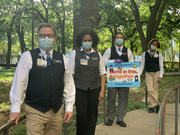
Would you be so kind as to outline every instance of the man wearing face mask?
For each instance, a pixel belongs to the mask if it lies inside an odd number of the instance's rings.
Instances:
[[[110,87],[108,88],[107,103],[107,110],[108,120],[106,124],[107,126],[111,126],[115,118],[116,114],[116,105],[115,107],[116,99],[116,95],[118,92],[118,104],[117,119],[116,124],[120,125],[121,127],[125,127],[127,126],[125,122],[124,123],[124,118],[126,114],[128,102],[129,88],[127,87]],[[106,65],[108,64],[106,63],[111,63],[116,62],[114,63],[129,62],[134,62],[133,56],[131,50],[123,46],[124,40],[124,35],[121,33],[117,33],[114,40],[115,46],[112,47],[107,49],[104,54],[103,56],[105,64]]]
[[[150,104],[150,108],[149,106],[148,112],[151,113],[155,112],[158,113],[160,108],[158,100],[158,88],[159,82],[163,81],[162,80],[163,74],[163,58],[161,53],[155,50],[158,48],[160,48],[160,44],[158,40],[156,39],[152,39],[149,43],[149,49],[148,51],[143,53],[140,68],[140,76],[142,73],[145,66],[146,76],[146,84],[149,98]]]
[[[17,66],[15,74],[10,93],[10,99],[12,104],[10,117],[9,122],[14,121],[17,125],[20,117],[20,108],[23,101],[23,96],[25,92],[25,99],[26,125],[27,135],[62,135],[62,126],[63,120],[62,116],[63,108],[63,99],[64,97],[65,109],[64,122],[68,122],[72,116],[73,106],[75,98],[75,88],[73,79],[69,66],[68,62],[65,56],[61,53],[59,53],[53,49],[55,41],[56,41],[55,30],[49,23],[43,23],[39,25],[37,33],[37,37],[39,48],[24,52],[21,57]]]
[[[100,53],[95,50],[94,48],[96,48],[98,43],[98,37],[96,33],[92,31],[83,31],[78,34],[76,38],[76,42],[79,48],[76,49],[72,51],[69,59],[70,67],[71,70],[74,77],[75,84],[76,88],[76,119],[77,135],[94,135],[95,131],[98,114],[98,103],[102,100],[104,96],[105,82],[105,76],[106,72],[103,59]]]

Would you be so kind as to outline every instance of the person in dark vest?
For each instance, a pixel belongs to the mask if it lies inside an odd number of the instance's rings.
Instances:
[[[23,102],[23,97],[25,93],[25,101],[26,123],[26,127],[27,135],[62,135],[62,126],[63,120],[62,116],[63,110],[63,99],[64,97],[65,111],[64,118],[64,122],[68,122],[72,117],[73,105],[75,101],[75,87],[73,77],[71,72],[69,69],[69,64],[67,59],[63,54],[58,52],[53,49],[56,40],[56,36],[55,30],[49,23],[43,23],[39,25],[37,32],[37,37],[39,48],[24,52],[21,57],[17,66],[12,85],[10,93],[10,99],[12,104],[10,117],[8,122],[14,121],[17,125],[20,117],[21,105]]]
[[[152,39],[149,43],[149,49],[148,51],[143,53],[140,68],[140,75],[142,75],[145,66],[146,75],[145,73],[146,79],[146,84],[149,98],[150,106],[148,110],[149,113],[153,113],[154,112],[158,113],[160,108],[158,100],[158,88],[159,82],[163,81],[162,80],[163,74],[163,57],[161,53],[155,50],[158,48],[160,48],[160,44],[158,40],[156,39]]]
[[[108,120],[106,123],[107,126],[111,126],[116,116],[116,105],[115,107],[116,99],[116,95],[118,92],[118,104],[117,115],[117,119],[116,124],[121,125],[119,126],[125,127],[127,126],[125,122],[124,123],[124,118],[126,114],[127,110],[128,102],[129,88],[127,87],[110,87],[108,88],[107,103],[107,112]],[[112,47],[107,49],[104,54],[103,56],[105,64],[106,66],[107,64],[108,63],[113,63],[130,62],[134,62],[132,51],[127,48],[123,46],[124,42],[124,35],[121,33],[117,33],[114,41],[115,46]]]
[[[72,73],[74,77],[74,79],[76,90],[76,124],[77,128],[76,133],[78,135],[94,135],[97,121],[98,113],[98,103],[102,100],[104,96],[105,84],[105,76],[106,72],[104,64],[103,59],[100,53],[95,50],[94,48],[96,48],[98,43],[98,37],[96,33],[92,31],[91,31],[86,30],[79,33],[76,38],[76,42],[78,46],[78,48],[72,51],[69,59],[70,67]]]

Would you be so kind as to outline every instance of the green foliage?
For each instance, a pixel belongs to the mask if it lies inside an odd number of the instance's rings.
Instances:
[[[39,46],[37,44],[36,35],[37,27],[39,23],[48,21],[50,23],[54,25],[57,32],[57,38],[56,42],[55,47],[56,50],[59,46],[61,51],[64,45],[66,53],[73,49],[73,3],[78,1],[73,1],[65,0],[61,1],[55,0],[50,0],[41,2],[39,1],[34,1],[34,10],[32,15],[32,5],[31,1],[21,0],[17,2],[14,2],[10,0],[1,0],[0,5],[1,9],[0,14],[0,39],[1,41],[0,46],[0,50],[3,49],[4,53],[2,57],[5,61],[7,53],[7,34],[6,32],[12,28],[12,50],[11,57],[16,56],[20,57],[21,51],[19,39],[17,32],[17,25],[19,25],[24,32],[24,36],[25,44],[32,50],[32,17],[34,18],[35,48]],[[105,50],[113,45],[113,40],[115,32],[122,32],[125,36],[126,39],[125,46],[132,49],[134,55],[142,55],[142,47],[138,32],[136,27],[134,15],[131,9],[131,1],[113,0],[99,0],[99,12],[101,16],[101,20],[99,24],[99,29],[98,34],[100,38],[100,41],[98,46],[98,50],[103,54]],[[180,44],[179,43],[179,26],[180,28],[179,21],[180,15],[179,8],[180,2],[177,0],[168,0],[165,8],[163,14],[156,36],[159,40],[161,44],[161,48],[160,50],[163,54],[171,45],[170,40],[174,39],[176,43],[173,53],[178,52]],[[150,16],[150,7],[154,6],[155,0],[142,0],[136,1],[139,11],[140,15],[140,19],[143,29],[144,33],[146,37],[148,20]],[[94,16],[92,16],[90,21],[94,21]],[[79,8],[81,4],[76,4],[77,8]],[[64,40],[63,37],[63,32],[64,34]],[[173,57],[173,55],[169,54],[171,56]]]
[[[165,68],[166,69],[172,69],[172,71],[179,68],[179,62],[165,62],[165,66],[164,64]]]
[[[129,48],[133,48],[132,50],[134,55],[141,55],[143,51],[142,50],[142,46],[146,46],[148,45],[141,44],[140,38],[135,23],[135,19],[131,9],[131,6],[130,1],[108,0],[100,0],[100,13],[102,17],[102,19],[100,23],[100,33],[103,33],[103,35],[99,34],[104,37],[104,32],[105,34],[108,28],[109,30],[109,35],[108,35],[111,40],[115,33],[115,32],[119,31],[123,33],[125,35],[126,39],[125,46]],[[179,49],[179,26],[179,20],[180,16],[179,7],[176,5],[180,5],[180,1],[176,1],[170,0],[167,3],[163,13],[161,21],[157,31],[156,38],[160,41],[161,45],[160,52],[164,53],[167,49],[167,48],[171,48],[171,41],[173,38],[176,42],[176,44],[174,50],[176,54]],[[146,39],[147,37],[147,29],[149,21],[149,18],[151,14],[150,9],[152,9],[155,3],[155,0],[141,0],[139,1],[135,1],[137,5],[139,12],[140,16],[140,20],[142,25],[143,32],[145,36]],[[109,44],[109,47],[112,46],[112,42],[110,41],[106,44]],[[173,52],[168,51],[170,56],[175,54],[170,54]],[[104,42],[101,43],[101,39],[99,44],[104,44]],[[158,17],[155,17],[157,19],[153,21],[157,21]],[[99,49],[102,50],[102,47]]]
[[[47,21],[53,25],[57,31],[57,41],[55,45],[55,50],[59,45],[62,49],[62,46],[65,46],[66,50],[71,50],[73,46],[72,44],[73,36],[72,21],[73,23],[73,15],[72,11],[73,11],[73,3],[74,2],[65,0],[63,1],[52,0],[40,2],[41,1],[34,1],[34,7],[33,5],[34,10],[32,15],[32,5],[31,1],[21,0],[17,2],[14,2],[10,0],[5,0],[7,1],[2,0],[0,3],[1,10],[0,19],[0,35],[1,33],[0,39],[1,41],[0,46],[0,50],[3,49],[4,51],[3,58],[5,61],[6,57],[8,48],[7,47],[7,31],[11,29],[12,37],[12,50],[11,57],[15,56],[19,56],[21,54],[21,50],[20,41],[17,32],[17,26],[20,26],[20,30],[23,34],[24,32],[24,37],[25,45],[29,46],[30,51],[32,48],[32,16],[34,19],[34,31],[35,35],[34,36],[35,48],[38,47],[36,37],[36,32],[38,24],[43,22],[47,22]],[[62,45],[62,38],[64,38],[65,41]],[[62,37],[63,31],[65,36],[63,37]]]
[[[0,108],[1,112],[5,112],[10,111],[11,105],[10,107],[10,102],[6,103],[2,103],[0,104]]]

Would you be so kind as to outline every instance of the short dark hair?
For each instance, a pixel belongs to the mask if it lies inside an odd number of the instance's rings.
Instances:
[[[92,47],[97,47],[98,41],[99,43],[98,35],[93,31],[87,30],[83,30],[85,31],[81,31],[77,36],[76,39],[75,43],[76,42],[78,47],[81,47],[81,43],[84,36],[86,35],[90,35],[92,39],[93,42]]]
[[[123,38],[125,38],[123,33],[119,32],[117,33],[116,32],[115,38],[118,33],[119,34],[123,35]]]
[[[56,31],[52,25],[48,23],[40,23],[38,26],[37,35],[39,35],[39,32],[41,28],[46,27],[52,28],[54,32],[54,35],[56,35]]]
[[[119,34],[123,35],[124,41],[125,39],[124,34],[120,32],[117,32],[114,37],[113,42],[116,38],[116,35]]]
[[[156,48],[160,48],[160,43],[156,38],[152,38],[154,39],[151,39],[148,45],[150,47],[153,42],[156,41],[158,42],[158,47]]]

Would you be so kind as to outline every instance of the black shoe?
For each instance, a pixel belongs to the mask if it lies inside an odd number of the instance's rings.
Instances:
[[[154,108],[149,107],[148,113],[153,113],[154,112]]]
[[[158,104],[155,108],[156,111],[154,112],[158,113],[160,108],[160,106]]]
[[[111,126],[113,122],[113,121],[108,119],[108,121],[106,123],[107,126]]]
[[[117,121],[116,124],[120,125],[122,127],[126,127],[127,126],[125,122],[124,124],[124,121]]]

